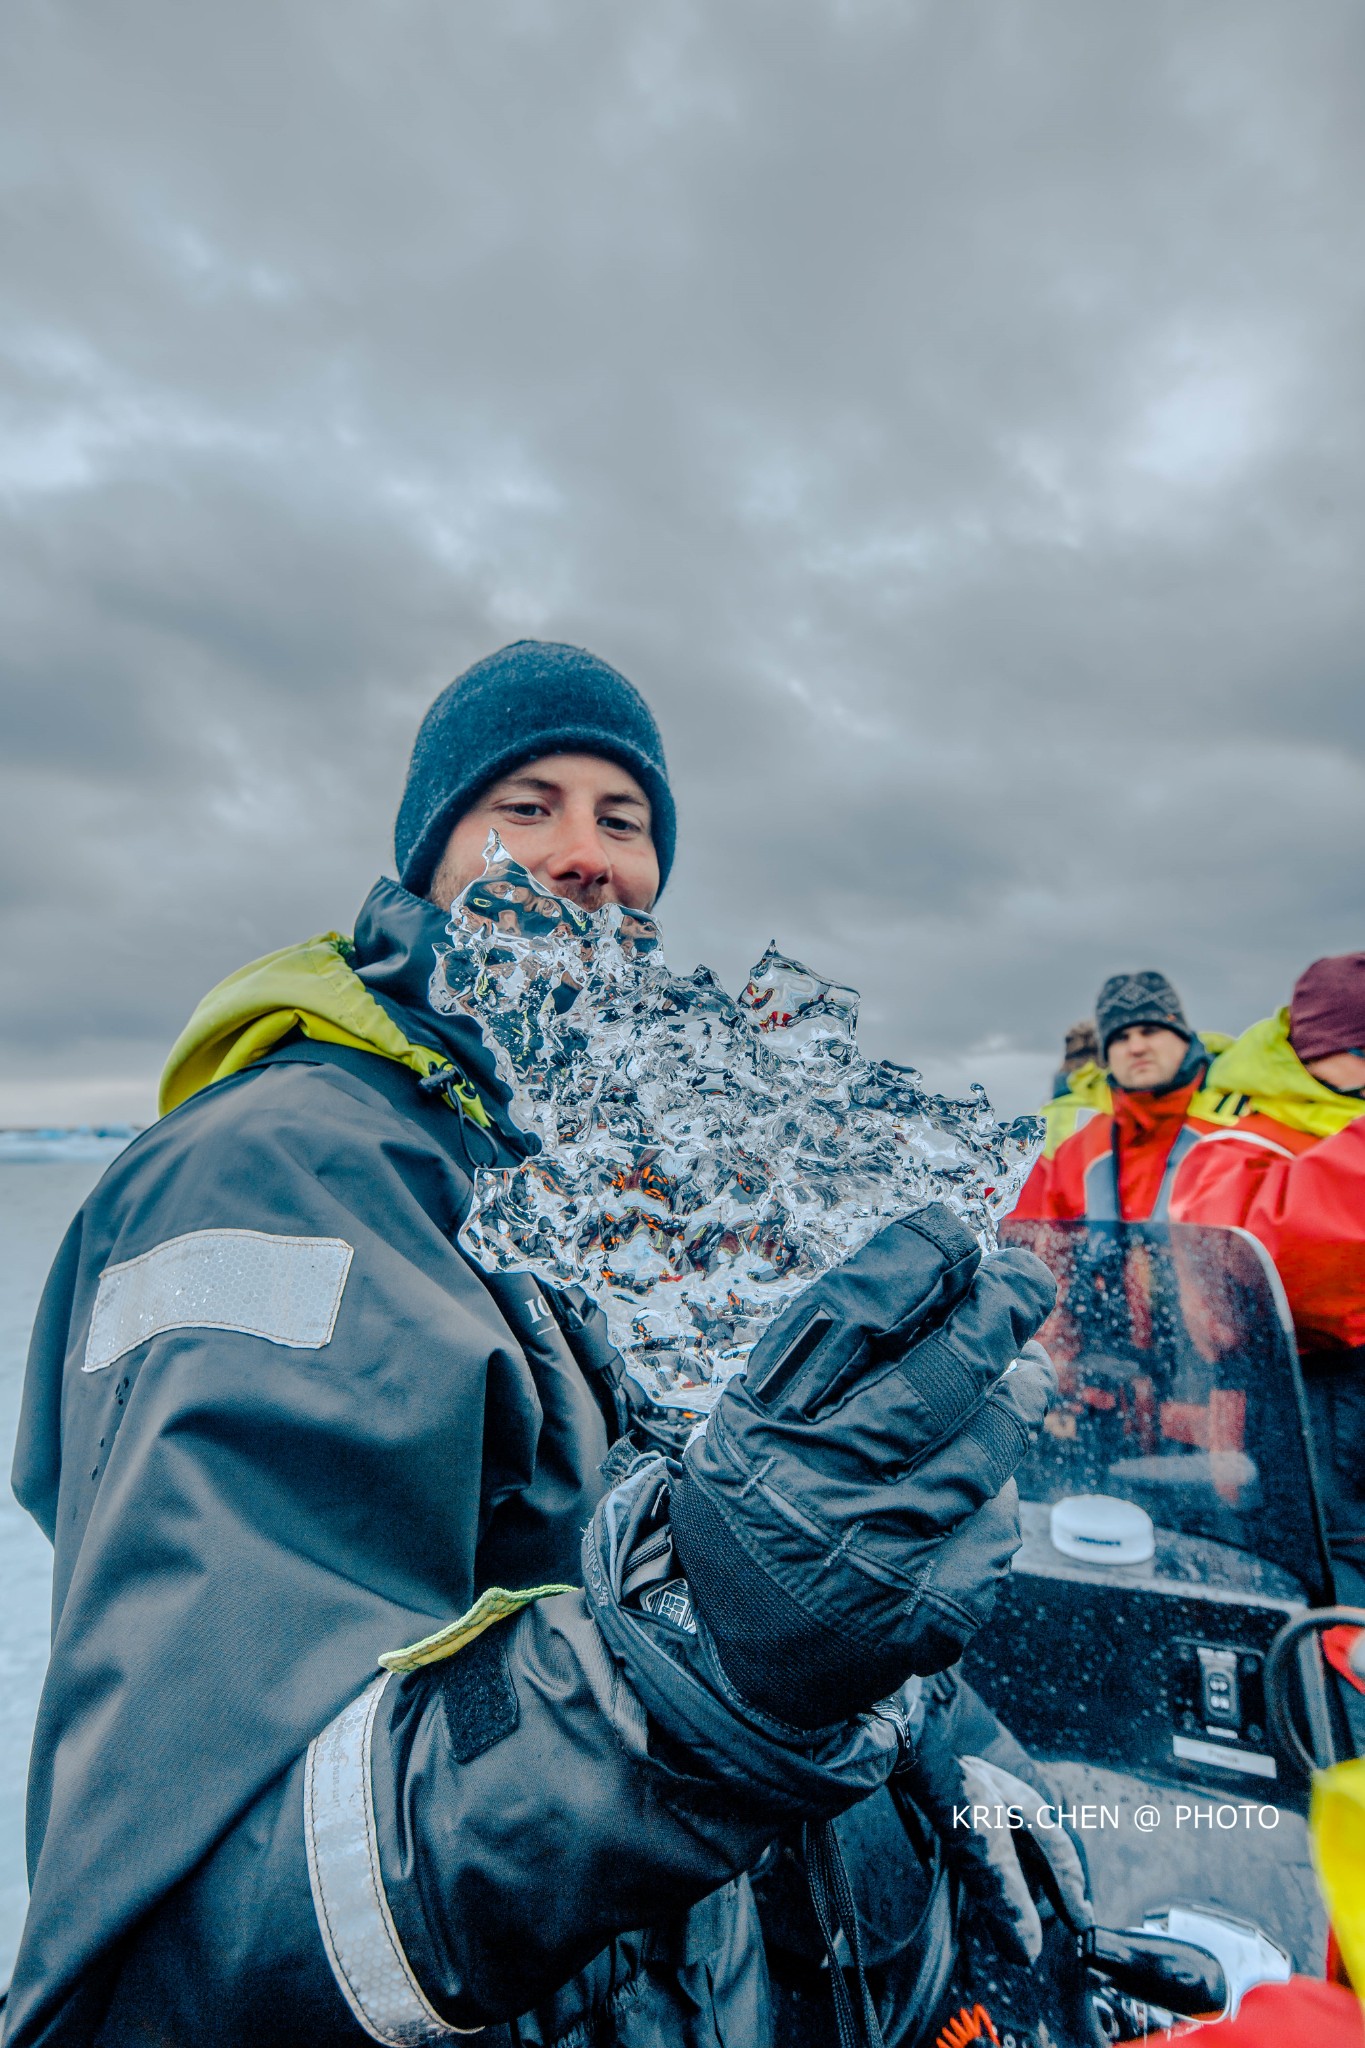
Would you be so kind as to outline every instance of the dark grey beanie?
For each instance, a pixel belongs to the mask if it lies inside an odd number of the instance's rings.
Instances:
[[[489,785],[527,761],[555,753],[587,753],[614,761],[628,769],[649,797],[661,892],[673,862],[677,821],[660,734],[647,704],[631,683],[594,654],[566,644],[523,640],[509,645],[471,666],[437,697],[419,728],[395,828],[395,854],[403,887],[418,895],[426,893],[455,823]]]
[[[1154,969],[1111,976],[1103,985],[1096,1000],[1095,1017],[1101,1049],[1106,1054],[1111,1040],[1117,1033],[1133,1025],[1145,1023],[1163,1026],[1192,1042],[1194,1035],[1186,1020],[1179,996],[1167,978]]]

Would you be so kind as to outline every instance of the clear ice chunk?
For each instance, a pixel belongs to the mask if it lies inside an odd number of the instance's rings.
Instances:
[[[629,1370],[656,1407],[699,1417],[744,1363],[763,1326],[818,1274],[849,1256],[890,1220],[930,1201],[944,1201],[993,1249],[996,1221],[1011,1209],[1043,1135],[1039,1118],[998,1121],[979,1083],[960,1099],[928,1094],[914,1068],[866,1058],[857,1045],[858,992],[823,979],[770,945],[735,1001],[704,965],[682,977],[668,969],[653,916],[611,904],[591,913],[546,892],[490,834],[484,873],[457,898],[429,988],[434,1008],[476,1019],[511,1095],[512,1119],[540,1148],[514,1169],[480,1169],[460,1243],[487,1272],[530,1271],[552,1286],[584,1285],[601,1304]]]

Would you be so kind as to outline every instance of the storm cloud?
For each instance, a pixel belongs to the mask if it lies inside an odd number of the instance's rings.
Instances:
[[[636,679],[660,714],[680,804],[680,859],[662,909],[671,958],[709,961],[733,987],[769,939],[865,991],[865,1043],[954,1084],[978,1074],[1009,1110],[1044,1091],[1064,1030],[1114,968],[1161,965],[1204,1025],[1237,1030],[1281,1001],[1308,958],[1365,944],[1364,270],[1359,259],[1365,16],[1352,0],[1094,6],[1093,0],[744,0],[565,5],[563,0],[244,0],[227,10],[136,0],[95,8],[12,0],[1,15],[0,264],[1,1120],[148,1114],[162,1052],[205,987],[250,956],[348,920],[391,851],[391,823],[417,718],[452,673],[524,633],[584,642]]]

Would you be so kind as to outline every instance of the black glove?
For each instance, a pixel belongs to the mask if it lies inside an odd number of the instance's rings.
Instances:
[[[1056,1387],[1042,1350],[1019,1356],[1052,1307],[1056,1288],[1045,1266],[1025,1251],[1003,1251],[984,1265],[972,1232],[941,1204],[895,1222],[798,1298],[757,1345],[743,1380],[731,1383],[673,1483],[669,1512],[674,1550],[725,1677],[743,1701],[784,1724],[807,1730],[846,1720],[890,1694],[911,1674],[950,1665],[985,1618],[1019,1539],[1012,1473],[1032,1443]]]
[[[940,1836],[948,1864],[956,1872],[1000,1954],[1015,1964],[1037,1963],[1043,1948],[1042,1922],[1018,1853],[1022,1841],[1031,1842],[1042,1893],[1073,1933],[1094,1924],[1083,1855],[1061,1822],[1061,1805],[1034,1761],[971,1688],[949,1671],[933,1679],[924,1694],[925,1719],[913,1754],[895,1773],[893,1793],[906,1793]]]

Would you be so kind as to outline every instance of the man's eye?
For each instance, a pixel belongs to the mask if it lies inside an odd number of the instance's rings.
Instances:
[[[641,829],[640,821],[630,817],[607,815],[599,820],[600,825],[609,830],[631,834],[638,833]]]
[[[501,806],[505,813],[519,819],[529,820],[541,816],[548,815],[544,806],[534,801],[517,803],[508,803]]]

